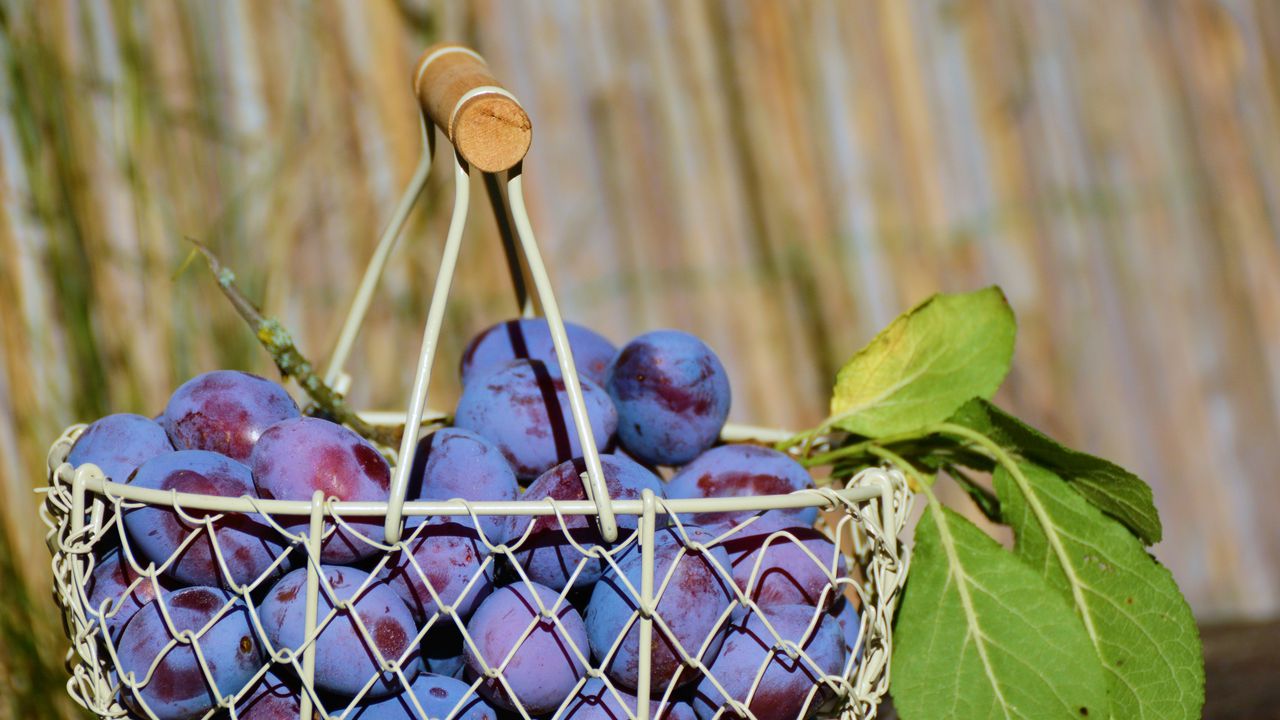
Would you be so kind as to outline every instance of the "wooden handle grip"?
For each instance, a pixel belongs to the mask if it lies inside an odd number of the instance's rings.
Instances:
[[[523,159],[529,148],[532,136],[531,122],[520,104],[501,87],[482,58],[472,50],[456,44],[439,44],[428,48],[420,58],[415,75],[415,91],[424,113],[445,135],[468,163],[484,172],[494,173],[508,170]]]

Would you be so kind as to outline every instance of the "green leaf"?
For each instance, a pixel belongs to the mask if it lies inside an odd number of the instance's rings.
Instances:
[[[833,393],[829,425],[871,438],[913,430],[948,418],[961,404],[974,397],[991,397],[1009,370],[1017,327],[1011,310],[1000,288],[992,287],[971,293],[935,295],[893,321],[839,371]]]
[[[1002,467],[995,474],[995,484],[1005,518],[1017,535],[1015,553],[1074,605],[1106,670],[1110,711],[1117,720],[1175,720],[1200,718],[1204,697],[1204,673],[1201,645],[1192,613],[1169,572],[1144,551],[1142,544],[1122,526],[1077,495],[1054,472],[1021,463],[1022,483]]]
[[[975,720],[987,718],[1045,720],[1107,717],[1106,690],[1102,668],[1081,622],[1067,602],[1037,574],[958,514],[932,501],[918,527],[909,578],[897,623],[891,690],[897,710],[904,720]]]
[[[1076,491],[1105,513],[1119,520],[1148,545],[1158,542],[1162,535],[1162,527],[1150,487],[1134,474],[1115,464],[1097,457],[1065,447],[987,400],[976,398],[961,407],[948,421],[984,434],[1003,447],[1022,457],[1050,470],[1069,482]]]

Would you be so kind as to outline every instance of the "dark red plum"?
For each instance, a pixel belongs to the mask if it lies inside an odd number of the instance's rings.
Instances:
[[[121,413],[109,415],[90,424],[78,437],[67,456],[67,462],[76,467],[86,463],[96,464],[108,479],[118,483],[125,483],[136,468],[151,458],[170,452],[174,449],[162,427],[154,421],[141,415]]]
[[[578,654],[585,657],[589,652],[586,633],[581,616],[566,602],[561,603],[553,590],[535,583],[512,585],[498,589],[483,602],[467,624],[467,631],[475,646],[468,644],[465,653],[469,679],[484,676],[485,667],[501,668],[506,686],[497,678],[486,678],[479,687],[481,694],[491,703],[501,709],[515,710],[517,701],[531,715],[549,713],[558,707],[571,693],[586,669]],[[535,597],[540,600],[550,615],[540,615]],[[508,654],[511,662],[501,667]]]
[[[558,356],[555,351],[548,323],[544,318],[526,318],[506,321],[487,328],[471,341],[462,356],[460,374],[464,386],[473,380],[495,370],[516,359],[530,359],[542,361],[553,375],[560,375]],[[612,343],[592,330],[573,323],[564,322],[577,373],[597,384],[603,385],[607,366],[617,352]]]
[[[841,579],[845,574],[845,561],[828,538],[811,526],[789,526],[786,515],[766,514],[722,544],[733,566],[733,578],[739,588],[762,607],[796,604],[829,608],[839,596],[839,589],[828,574]],[[817,557],[816,562],[808,553]]]
[[[456,428],[445,428],[420,439],[415,455],[406,495],[408,499],[431,500],[506,501],[516,499],[520,491],[515,475],[502,452],[479,434]],[[512,530],[510,518],[490,515],[481,517],[481,527],[490,543],[501,544],[507,540]],[[474,522],[470,516],[453,516],[454,522],[469,525]]]
[[[138,611],[123,629],[117,648],[120,673],[126,677],[131,672],[136,682],[143,681],[156,665],[148,681],[136,691],[127,691],[126,701],[141,715],[148,710],[161,720],[183,720],[199,716],[217,704],[219,696],[235,695],[247,684],[262,665],[263,659],[244,602],[216,588],[194,587],[164,593]],[[204,630],[197,641],[215,686],[210,687],[192,645],[180,643],[167,647],[179,634],[189,631],[197,634]],[[167,624],[159,606],[164,601],[173,629]],[[214,621],[215,616],[229,603],[232,607]]]
[[[469,684],[457,679],[436,674],[424,673],[415,680],[409,688],[390,698],[363,706],[352,716],[352,720],[419,720],[423,718],[451,718],[455,720],[496,720],[498,712],[470,688]],[[424,714],[419,713],[418,706]]]
[[[350,501],[387,501],[389,494],[390,469],[386,461],[371,444],[344,426],[323,419],[304,417],[282,421],[263,432],[249,461],[260,496],[266,499],[310,500],[316,490],[322,490],[326,498]],[[350,563],[376,554],[378,549],[340,526],[325,539],[322,549],[322,560],[328,563]],[[344,521],[356,532],[379,542],[382,538],[382,521],[376,518],[351,518]],[[308,520],[304,517],[278,519],[291,531],[305,530]]]
[[[579,564],[586,559],[586,564],[573,582],[575,587],[586,587],[599,579],[605,563],[600,559],[588,558],[568,541],[558,519],[553,515],[530,520],[522,518],[523,523],[532,522],[533,528],[516,553],[516,558],[532,580],[557,590],[563,589]],[[608,454],[599,456],[609,496],[614,499],[639,499],[646,487],[659,497],[664,497],[662,482],[657,476],[633,461],[621,456]],[[585,460],[579,458],[557,465],[540,476],[526,491],[521,500],[534,501],[550,498],[557,500],[585,500],[586,495],[581,474],[586,472]],[[602,542],[595,519],[582,516],[565,516],[563,523],[579,546],[589,549]],[[617,515],[618,526],[624,533],[637,527],[636,516]]]
[[[155,598],[157,584],[161,592],[173,589],[169,582],[159,578],[155,582],[136,573],[119,548],[113,548],[98,561],[85,585],[89,616],[101,619],[111,637],[117,638],[120,630],[139,609]],[[103,614],[99,615],[103,602],[108,600],[112,601]]]
[[[672,498],[749,497],[784,494],[814,487],[813,481],[804,467],[785,454],[759,446],[736,444],[721,446],[705,452],[683,468],[667,484],[667,495]],[[681,520],[719,531],[727,530],[756,513],[752,511],[682,514]],[[817,517],[817,507],[768,511],[778,521],[800,526],[813,526]]]
[[[320,567],[338,602],[350,603],[352,610],[340,609],[323,629],[315,642],[315,684],[318,689],[345,697],[354,697],[375,675],[379,676],[364,697],[370,699],[386,698],[403,689],[394,673],[382,673],[375,649],[385,660],[402,661],[405,676],[411,681],[421,669],[414,642],[417,632],[410,612],[395,592],[355,568],[325,565]],[[305,643],[306,569],[300,568],[287,575],[274,586],[260,605],[259,613],[265,634],[275,648],[288,648],[300,653]],[[334,602],[321,582],[317,618],[320,623],[334,610]],[[356,622],[357,616],[372,642],[367,642]]]
[[[659,330],[636,337],[620,351],[609,368],[606,388],[617,409],[619,442],[642,462],[661,465],[679,465],[688,462],[716,443],[727,418],[731,402],[731,391],[726,371],[713,351],[694,335],[674,330]]]
[[[456,409],[455,426],[482,435],[501,451],[520,480],[531,480],[558,463],[580,456],[582,452],[564,381],[550,373],[542,362],[535,360],[517,360],[468,385],[463,392]],[[617,415],[607,393],[589,380],[582,380],[581,387],[596,446],[602,450],[609,445],[617,425]]]
[[[236,706],[237,720],[297,720],[300,715],[300,692],[273,673],[267,672],[241,700]]]
[[[398,594],[421,626],[441,609],[428,588],[428,583],[444,604],[452,606],[455,613],[463,620],[469,617],[476,607],[493,590],[493,562],[484,567],[487,551],[474,528],[442,518],[433,518],[414,530],[407,543],[407,551],[395,551],[384,568],[378,573],[378,578]],[[468,588],[474,577],[476,582]]]
[[[600,679],[591,677],[565,706],[565,711],[561,717],[565,720],[629,720],[636,715],[638,707],[638,698],[618,688],[611,689]],[[658,700],[652,700],[650,704],[650,717],[654,720],[694,720],[696,716],[691,706],[684,702],[670,701],[665,706]]]
[[[124,524],[139,555],[160,567],[178,552],[184,541],[192,534],[196,536],[164,570],[167,575],[186,585],[228,586],[227,578],[239,585],[251,583],[268,570],[284,550],[284,538],[259,515],[254,513],[227,513],[213,523],[217,544],[229,575],[224,575],[214,551],[214,542],[202,524],[192,521],[173,509],[149,504],[125,511]],[[200,450],[185,450],[170,453],[151,459],[138,468],[129,484],[156,490],[227,497],[258,496],[250,468],[219,453]],[[186,515],[196,519],[219,515],[213,511],[183,510]]]
[[[711,675],[719,682],[729,697],[746,705],[757,720],[789,720],[811,714],[831,695],[828,687],[818,685],[825,676],[840,676],[845,657],[843,640],[836,619],[807,606],[783,605],[768,609],[768,621],[782,639],[797,644],[804,653],[791,660],[757,613],[749,613],[729,628],[719,654],[697,686],[693,704],[700,720],[709,720],[723,709],[722,717],[738,717],[710,679]],[[761,675],[759,685],[750,693],[757,676]],[[819,620],[814,624],[815,612]]]
[[[247,461],[261,434],[274,424],[301,415],[296,403],[280,385],[259,376],[239,371],[221,370],[202,374],[187,381],[173,393],[161,418],[162,423],[175,447],[217,452],[240,461]]]
[[[736,597],[730,581],[728,557],[718,545],[700,553],[687,546],[675,528],[663,528],[655,533],[654,556],[654,591],[661,591],[656,611],[668,627],[664,630],[655,620],[650,658],[651,690],[659,697],[684,662],[673,637],[688,654],[696,657],[709,637],[711,641],[702,657],[705,663],[715,656],[720,640],[721,617]],[[586,613],[585,624],[593,655],[613,681],[626,689],[634,690],[638,685],[640,653],[640,624],[637,595],[641,588],[642,556],[638,549],[630,548],[618,561],[618,571],[610,569],[595,587]],[[714,537],[691,525],[684,529],[693,543],[709,544]],[[676,681],[682,685],[697,678],[687,667]],[[620,636],[623,640],[609,660],[605,660]]]

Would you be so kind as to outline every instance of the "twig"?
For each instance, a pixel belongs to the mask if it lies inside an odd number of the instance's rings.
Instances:
[[[395,448],[399,446],[403,428],[370,424],[359,417],[346,403],[343,397],[326,384],[296,347],[289,332],[277,319],[265,316],[240,290],[235,283],[235,275],[205,246],[195,239],[187,238],[205,259],[221,290],[242,318],[247,322],[259,341],[271,356],[283,376],[293,378],[314,402],[319,414],[347,426],[362,436],[383,446]]]

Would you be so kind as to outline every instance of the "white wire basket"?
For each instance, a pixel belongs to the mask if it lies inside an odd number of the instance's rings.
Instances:
[[[271,694],[265,704],[300,718],[375,718],[371,704],[403,688],[401,717],[485,717],[492,706],[511,717],[680,717],[685,702],[703,703],[698,716],[873,718],[888,686],[893,616],[907,572],[908,550],[898,539],[913,499],[898,471],[869,468],[842,484],[781,495],[671,500],[646,489],[639,498],[610,498],[564,327],[523,201],[521,162],[529,146],[531,124],[515,97],[496,84],[479,54],[458,45],[428,49],[418,64],[414,87],[424,110],[422,159],[375,251],[331,357],[325,380],[341,392],[351,383],[342,368],[396,239],[430,172],[436,125],[454,147],[455,201],[406,413],[366,413],[366,420],[405,425],[400,448],[381,448],[394,463],[388,501],[342,502],[318,492],[309,500],[275,500],[166,492],[110,481],[96,465],[71,466],[66,457],[85,426],[72,426],[53,444],[48,457],[49,487],[43,508],[57,600],[65,616],[71,698],[98,717],[176,718],[152,706],[156,693],[198,696],[180,717],[265,717],[245,704]],[[427,389],[468,210],[471,169],[480,169],[500,227],[521,312],[546,317],[583,454],[581,500],[405,501],[406,489],[428,401]],[[389,644],[375,618],[361,608],[393,565],[429,596],[411,634]],[[503,587],[528,607],[508,651],[489,658],[466,625],[472,606]],[[415,556],[434,528],[451,517],[468,530],[477,565],[448,589]],[[175,609],[169,572],[186,552],[205,552],[221,574],[216,607],[206,607],[192,626],[186,606]],[[280,577],[290,569],[305,577],[303,633],[290,647],[274,645],[264,630],[263,607]],[[143,559],[125,528],[125,514],[146,506],[175,513],[186,533],[174,555],[160,565]],[[605,586],[632,612],[611,647],[585,642],[575,626],[585,595]],[[225,528],[250,520],[269,530],[274,562],[254,578],[239,577],[230,570]],[[670,608],[690,566],[721,592],[713,606],[714,627],[691,638]],[[573,671],[569,692],[552,692],[554,703],[528,701],[528,686],[548,685],[521,652],[550,636]],[[149,667],[135,668],[121,658],[119,625],[144,604],[164,648]],[[532,549],[552,545],[567,559],[565,588],[547,595],[535,589],[525,565]],[[240,645],[254,669],[229,688],[212,640],[233,619],[246,629]],[[373,556],[342,578],[322,568],[321,547],[338,531],[368,546]],[[334,691],[332,658],[319,656],[320,638],[329,628],[353,638],[354,650],[338,670],[364,678],[345,692]],[[760,593],[770,581],[804,586],[810,609],[800,624],[781,615]],[[469,690],[443,704],[425,702],[415,683],[428,672],[459,675]],[[736,637],[759,644],[758,665],[746,669],[717,666],[717,651]],[[851,617],[836,663],[812,645],[822,625]],[[817,508],[814,529],[778,528],[766,522],[770,511]],[[768,443],[784,435],[774,430],[729,425],[721,435],[724,442]],[[481,518],[524,518],[525,531],[510,539],[488,537]],[[731,513],[741,521],[709,533],[685,521],[691,513]],[[769,554],[785,552],[799,570],[778,580]],[[94,583],[95,571],[115,578],[111,593]],[[468,670],[457,657],[436,657],[441,646],[460,649]],[[634,656],[634,673],[617,670],[623,654]],[[599,576],[583,590],[576,580]]]

